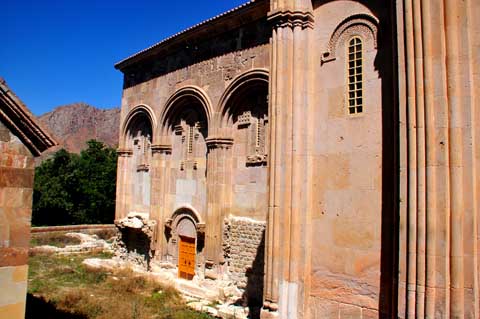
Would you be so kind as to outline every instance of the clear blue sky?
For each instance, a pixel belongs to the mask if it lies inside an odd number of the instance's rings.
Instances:
[[[154,1],[130,0],[1,0],[0,23],[2,38],[0,46],[0,76],[4,77],[10,87],[25,103],[35,115],[39,115],[49,111],[57,106],[77,102],[84,102],[102,108],[120,106],[122,87],[122,74],[113,67],[115,63],[171,35],[206,19],[246,2],[248,0],[196,0],[178,1],[158,0]]]

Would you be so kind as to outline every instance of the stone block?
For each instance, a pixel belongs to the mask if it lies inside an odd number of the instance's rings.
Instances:
[[[25,318],[25,302],[17,302],[19,303],[4,305],[0,305],[0,318],[11,319],[20,319]]]
[[[363,308],[362,311],[362,319],[377,319],[379,318],[379,314],[378,311],[370,309]]]
[[[362,308],[361,308],[357,306],[346,304],[340,304],[339,307],[339,319],[361,319],[362,317]]]

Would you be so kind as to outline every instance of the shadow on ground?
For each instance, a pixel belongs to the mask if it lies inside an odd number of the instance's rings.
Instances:
[[[61,310],[57,309],[54,304],[51,303],[40,297],[35,296],[29,293],[28,295],[27,293],[26,313],[25,319],[87,319],[87,317],[82,315],[74,314]]]

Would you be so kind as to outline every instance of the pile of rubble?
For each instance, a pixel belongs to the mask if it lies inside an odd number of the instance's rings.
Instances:
[[[148,214],[138,213],[130,213],[127,217],[115,221],[115,225],[119,231],[117,232],[117,236],[114,241],[113,246],[115,256],[121,260],[130,262],[135,265],[138,265],[147,270],[150,268],[150,262],[154,256],[154,243],[156,239],[156,229],[157,221],[149,219]]]
[[[75,233],[66,233],[64,236],[68,238],[79,240],[79,244],[67,245],[64,247],[58,247],[50,245],[43,245],[30,248],[30,253],[45,253],[72,254],[96,252],[108,252],[113,253],[112,245],[105,240],[101,239],[95,234],[91,235],[86,234],[82,233]]]

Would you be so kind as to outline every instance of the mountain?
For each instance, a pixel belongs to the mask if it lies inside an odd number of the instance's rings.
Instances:
[[[44,158],[50,154],[62,148],[64,148],[70,152],[79,153],[82,149],[86,148],[86,142],[91,139],[95,139],[115,148],[118,146],[120,108],[104,109],[99,109],[84,103],[76,103],[58,107],[53,110],[38,117],[39,121],[54,135],[59,144],[58,146],[51,149],[42,157]]]

